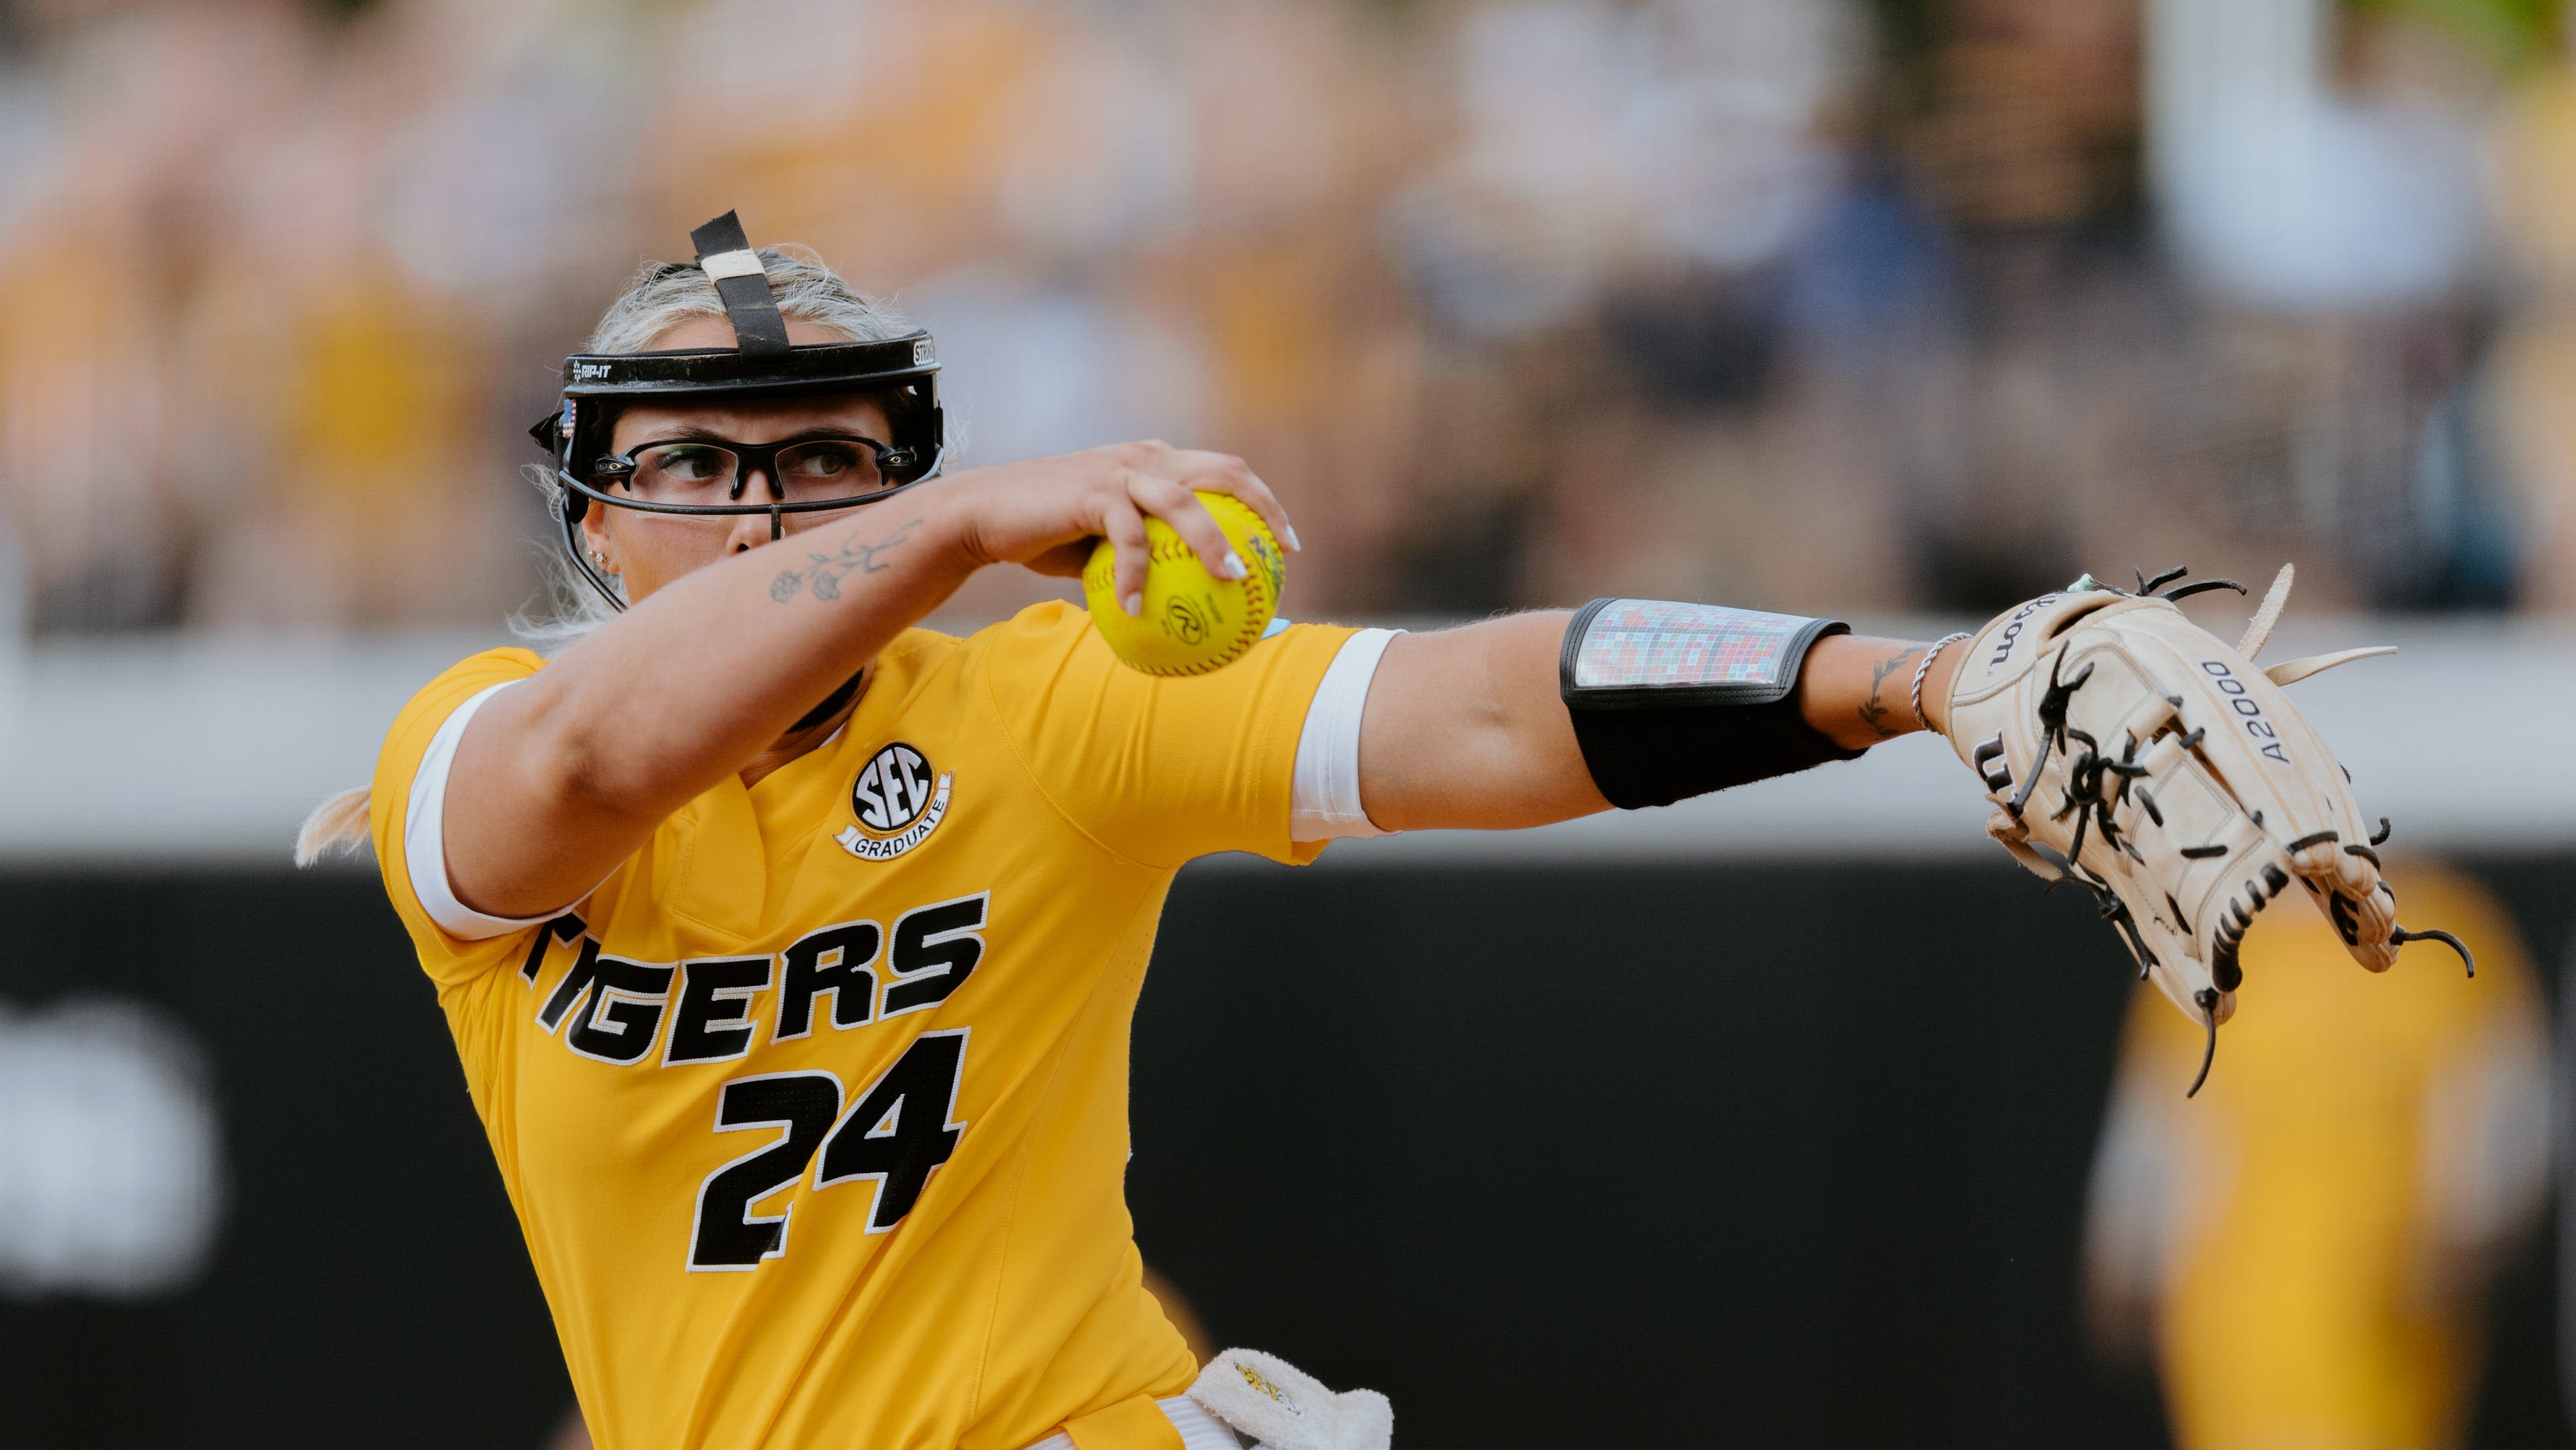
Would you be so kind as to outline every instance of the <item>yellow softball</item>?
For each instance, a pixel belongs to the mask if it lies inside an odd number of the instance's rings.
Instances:
[[[1104,539],[1093,552],[1082,578],[1087,605],[1098,630],[1120,660],[1143,673],[1168,676],[1204,673],[1232,662],[1259,640],[1274,614],[1285,574],[1281,549],[1265,524],[1251,509],[1231,496],[1203,491],[1196,493],[1248,567],[1244,580],[1225,580],[1209,572],[1186,542],[1163,519],[1146,518],[1148,565],[1140,615],[1129,616],[1115,592],[1113,546]]]

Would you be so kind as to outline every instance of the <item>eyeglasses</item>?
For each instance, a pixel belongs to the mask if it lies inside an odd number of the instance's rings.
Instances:
[[[692,509],[739,504],[753,474],[767,478],[772,499],[783,504],[825,505],[861,499],[895,486],[891,479],[908,475],[918,461],[913,451],[859,436],[827,436],[762,445],[707,439],[652,442],[597,460],[592,475],[601,486],[621,486],[632,498],[650,504]],[[757,502],[746,512],[762,510]]]

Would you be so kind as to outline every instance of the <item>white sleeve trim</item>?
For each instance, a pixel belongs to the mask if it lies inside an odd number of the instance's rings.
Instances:
[[[1306,843],[1385,834],[1366,815],[1360,797],[1359,756],[1361,724],[1366,697],[1384,650],[1398,631],[1366,628],[1349,637],[1338,651],[1315,692],[1302,727],[1293,770],[1290,833],[1292,843]]]
[[[525,919],[501,918],[480,913],[462,904],[453,892],[444,861],[442,824],[444,797],[454,754],[470,719],[493,695],[517,681],[506,681],[476,693],[457,707],[434,734],[411,784],[405,823],[404,848],[410,885],[432,921],[451,937],[471,941],[497,938],[553,918],[556,912]]]

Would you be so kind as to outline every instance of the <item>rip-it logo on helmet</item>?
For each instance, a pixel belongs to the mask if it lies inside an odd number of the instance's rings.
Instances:
[[[947,815],[953,784],[953,773],[937,773],[925,755],[910,744],[898,741],[884,746],[871,757],[854,779],[851,798],[855,824],[844,829],[834,840],[852,855],[867,860],[882,860],[905,854],[924,842]]]
[[[529,431],[553,458],[563,539],[572,563],[613,609],[624,609],[624,597],[589,562],[580,523],[593,504],[669,516],[769,516],[772,541],[784,536],[787,516],[851,508],[882,501],[939,473],[944,460],[944,419],[937,395],[937,351],[927,331],[791,346],[768,269],[781,261],[752,249],[736,214],[729,212],[692,231],[697,262],[665,268],[672,275],[703,272],[735,334],[734,348],[573,355],[564,360],[561,408]],[[618,454],[609,450],[615,413],[630,401],[649,400],[668,406],[782,394],[864,394],[881,405],[889,437],[822,440],[833,447],[807,475],[782,480],[773,448],[753,448],[730,460],[734,488],[717,500],[691,492],[657,491],[655,444]],[[765,479],[766,499],[745,488],[754,476]],[[831,486],[842,479],[865,481],[842,489]]]

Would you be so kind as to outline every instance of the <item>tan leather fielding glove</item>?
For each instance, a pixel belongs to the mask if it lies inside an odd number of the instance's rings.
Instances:
[[[2242,977],[2237,950],[2255,914],[2297,887],[2327,914],[2355,959],[2373,972],[2389,968],[2404,941],[2435,937],[2468,954],[2449,933],[2402,929],[2374,847],[2387,834],[2366,829],[2345,770],[2281,688],[2316,671],[2384,650],[2354,650],[2261,668],[2251,662],[2284,604],[2292,575],[2286,566],[2239,647],[2231,647],[2186,618],[2173,599],[2208,587],[2242,587],[2212,580],[2155,593],[2182,571],[2146,580],[2134,594],[2087,580],[2006,611],[1969,641],[1953,682],[1947,736],[1981,777],[1993,804],[1987,831],[2038,875],[2085,885],[2120,932],[2146,978],[2211,1035],[2229,1015]]]

